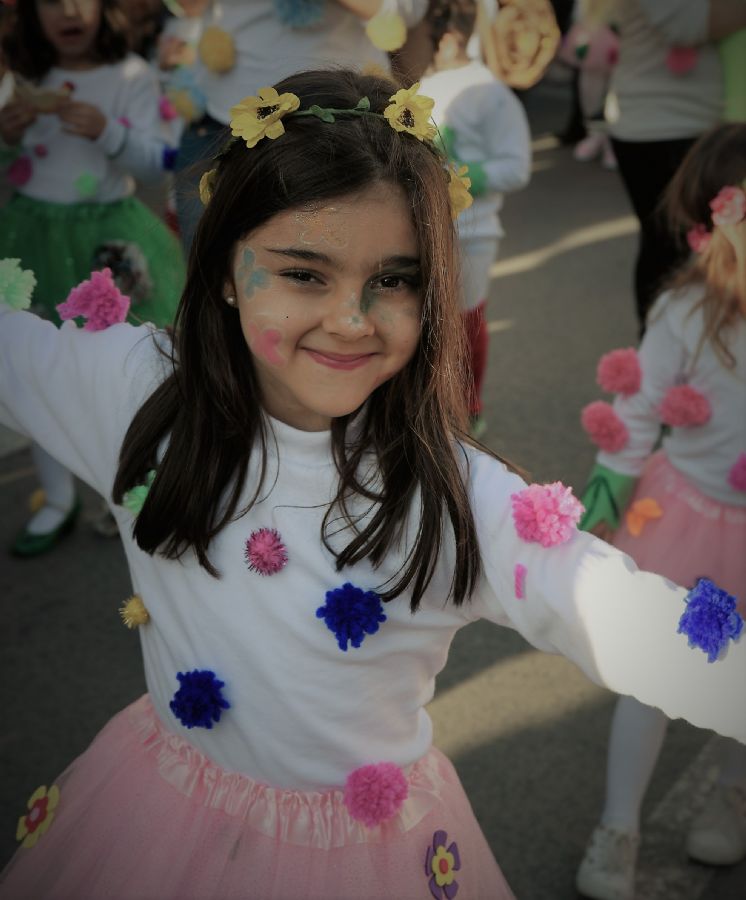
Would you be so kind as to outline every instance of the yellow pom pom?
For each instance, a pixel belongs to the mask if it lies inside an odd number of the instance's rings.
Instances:
[[[128,628],[133,629],[141,625],[145,624],[150,620],[150,616],[140,596],[136,594],[129,598],[123,606],[119,610],[123,622]]]
[[[215,26],[209,26],[203,33],[198,46],[199,57],[207,69],[218,74],[223,74],[231,70],[235,65],[236,56],[234,40],[229,33]]]
[[[366,26],[367,35],[373,45],[386,52],[392,52],[402,47],[406,41],[407,35],[406,24],[401,16],[397,14],[379,14],[370,19]]]
[[[39,488],[30,495],[28,503],[30,511],[34,513],[38,512],[46,503],[46,496],[43,489]]]

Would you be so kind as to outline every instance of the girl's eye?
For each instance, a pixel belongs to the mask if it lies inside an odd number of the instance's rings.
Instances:
[[[392,274],[382,276],[370,283],[374,290],[386,291],[407,290],[419,288],[420,281],[418,276],[407,276],[396,274]]]
[[[317,284],[321,282],[318,276],[311,272],[306,270],[290,270],[281,273],[281,276],[302,284]]]

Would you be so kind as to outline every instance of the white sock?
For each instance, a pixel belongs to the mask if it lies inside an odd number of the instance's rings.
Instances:
[[[34,442],[31,447],[32,458],[35,465],[40,485],[45,495],[45,504],[31,519],[26,526],[26,530],[32,534],[46,534],[56,529],[64,520],[75,502],[75,488],[73,475],[60,463]]]
[[[602,824],[622,830],[638,832],[641,806],[665,736],[668,720],[660,710],[644,705],[632,697],[622,696],[617,703],[613,719],[609,742],[605,804],[601,819]]]

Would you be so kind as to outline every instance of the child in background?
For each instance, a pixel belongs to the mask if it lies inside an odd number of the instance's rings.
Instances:
[[[582,525],[629,554],[638,565],[691,588],[703,575],[715,581],[740,600],[742,614],[746,606],[746,282],[746,124],[714,128],[692,148],[668,189],[667,205],[673,228],[689,229],[689,240],[695,254],[670,291],[664,292],[651,312],[639,355],[632,349],[613,351],[602,358],[598,371],[601,387],[618,394],[613,406],[598,400],[583,410],[583,425],[601,449],[584,498],[586,513]],[[605,807],[578,873],[577,886],[582,895],[599,900],[630,900],[634,895],[635,864],[639,842],[640,807],[667,729],[666,713],[625,696],[618,701],[610,736]],[[692,823],[685,846],[692,859],[711,864],[733,864],[746,857],[746,747],[732,742],[722,744],[720,780],[703,811]],[[653,452],[664,425],[670,428],[659,451]]]
[[[704,591],[689,593],[637,568],[616,550],[573,527],[581,509],[568,488],[526,484],[466,436],[465,401],[459,384],[460,316],[447,161],[432,143],[431,101],[386,79],[339,70],[300,73],[243,100],[231,111],[233,136],[201,183],[206,208],[198,226],[173,336],[121,323],[92,334],[67,324],[60,329],[0,303],[0,419],[38,440],[112,501],[137,592],[121,611],[126,623],[140,628],[149,693],[113,719],[56,783],[34,793],[17,832],[24,844],[0,878],[0,897],[185,899],[256,897],[263,900],[439,897],[512,898],[450,763],[431,745],[432,725],[425,709],[456,630],[481,616],[517,629],[539,648],[568,655],[593,679],[701,724],[746,740],[746,712],[740,702],[746,671],[746,642],[731,643],[744,623],[728,612],[727,628],[691,629],[691,616],[719,610]],[[695,642],[724,657],[711,666]]]
[[[482,389],[488,354],[488,334],[485,316],[490,271],[503,232],[499,217],[504,193],[520,189],[529,182],[531,157],[529,126],[522,106],[510,89],[499,81],[483,63],[469,58],[466,48],[474,30],[477,12],[475,0],[439,0],[431,11],[435,52],[433,71],[422,80],[422,90],[434,99],[433,117],[438,127],[447,153],[459,167],[466,163],[474,202],[459,218],[458,227],[463,288],[463,318],[468,338],[470,383],[469,402],[471,436],[479,438],[487,427],[482,415]]]
[[[0,160],[16,191],[0,213],[0,256],[18,259],[37,274],[36,309],[59,323],[54,307],[95,267],[110,265],[132,297],[135,316],[164,326],[172,319],[184,280],[184,264],[178,244],[160,220],[133,196],[136,180],[159,181],[171,165],[173,152],[163,141],[159,116],[159,94],[156,77],[145,61],[127,51],[127,22],[116,0],[18,0],[13,24],[4,41],[4,53],[17,85],[13,96],[0,110]],[[36,445],[32,452],[46,500],[17,538],[11,550],[17,555],[32,556],[49,550],[73,526],[79,510],[72,474]]]

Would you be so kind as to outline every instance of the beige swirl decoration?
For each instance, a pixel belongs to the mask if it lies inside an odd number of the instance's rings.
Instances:
[[[496,17],[490,22],[481,2],[479,6],[479,30],[486,62],[497,77],[513,88],[526,89],[537,83],[556,54],[561,35],[550,3],[546,0],[502,0]]]

